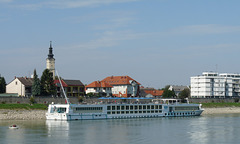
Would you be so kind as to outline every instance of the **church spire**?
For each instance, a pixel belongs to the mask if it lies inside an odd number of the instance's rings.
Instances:
[[[53,50],[52,45],[52,41],[50,41],[50,45],[49,50],[48,59],[52,59],[54,55],[53,56],[52,48]]]

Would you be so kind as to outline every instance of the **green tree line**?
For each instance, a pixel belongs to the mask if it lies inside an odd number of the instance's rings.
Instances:
[[[164,86],[166,87],[161,90],[164,90],[162,97],[165,98],[177,98],[176,94],[175,94],[174,90],[169,90],[170,85],[166,85],[168,86]],[[183,99],[191,97],[190,96],[190,89],[186,88],[184,90],[179,93],[178,98]]]
[[[44,70],[40,79],[39,79],[35,68],[34,70],[33,81],[32,90],[32,94],[33,96],[37,96],[41,95],[43,96],[56,95],[57,89],[54,83],[53,74],[47,69]],[[6,93],[6,82],[4,78],[0,76],[0,93]]]

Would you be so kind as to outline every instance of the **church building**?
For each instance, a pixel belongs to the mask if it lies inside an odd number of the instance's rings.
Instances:
[[[50,70],[49,71],[53,74],[53,79],[55,79],[55,60],[53,56],[54,56],[53,53],[52,43],[50,40],[50,44],[48,58],[46,60],[46,68]]]

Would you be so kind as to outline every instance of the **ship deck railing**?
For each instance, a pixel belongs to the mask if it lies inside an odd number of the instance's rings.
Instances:
[[[88,102],[83,102],[79,104],[84,105],[104,105],[119,104],[162,104],[173,105],[184,104],[188,104],[186,103],[179,103],[181,102],[173,103],[161,103],[147,102],[94,102],[88,103],[90,102],[86,103]]]

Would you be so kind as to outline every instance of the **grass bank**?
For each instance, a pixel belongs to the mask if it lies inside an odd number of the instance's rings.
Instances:
[[[47,105],[43,104],[0,104],[0,109],[12,109],[12,110],[16,109],[20,109],[35,110],[47,110]]]
[[[230,107],[240,107],[240,103],[202,103],[202,107],[205,108],[215,108]]]

